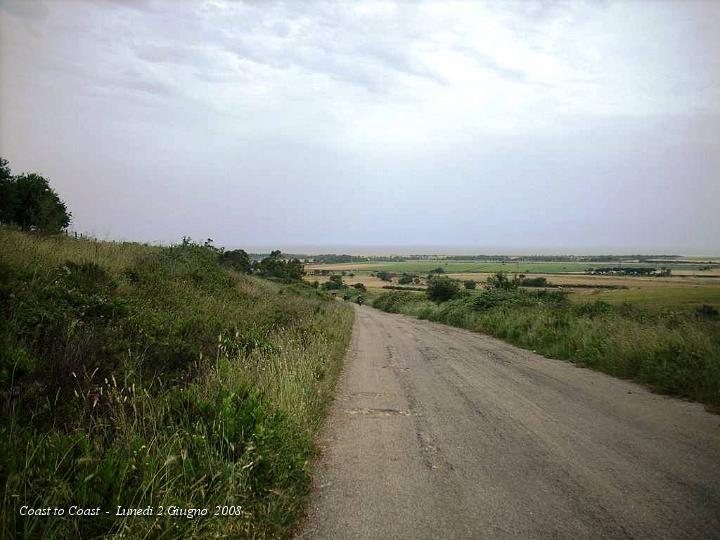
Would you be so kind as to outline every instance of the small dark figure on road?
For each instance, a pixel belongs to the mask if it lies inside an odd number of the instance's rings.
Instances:
[[[358,296],[356,299],[356,303],[361,306],[364,302],[364,298],[362,296]]]

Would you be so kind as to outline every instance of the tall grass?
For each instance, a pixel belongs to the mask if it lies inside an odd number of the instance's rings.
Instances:
[[[383,294],[374,301],[373,306],[386,311],[405,314],[492,335],[524,348],[535,350],[547,356],[568,360],[620,377],[629,378],[648,385],[658,391],[684,396],[712,405],[720,405],[720,320],[681,310],[647,311],[629,304],[613,305],[602,302],[572,304],[566,301],[562,293],[491,290],[474,293],[466,293],[459,298],[439,304],[428,301],[424,295],[410,292],[394,292]]]
[[[199,246],[159,247],[34,236],[0,228],[0,298],[2,302],[0,384],[0,482],[3,487],[0,538],[129,537],[133,538],[288,537],[302,512],[310,484],[308,465],[314,456],[313,439],[338,372],[351,329],[353,311],[302,285],[287,286],[226,272],[216,264],[213,253]],[[208,508],[210,516],[193,518],[165,516],[126,517],[114,515],[117,507],[161,507]],[[102,508],[99,516],[19,516],[20,506]],[[241,507],[240,516],[214,516],[215,507]]]

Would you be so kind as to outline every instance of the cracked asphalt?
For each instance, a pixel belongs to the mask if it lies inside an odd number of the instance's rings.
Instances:
[[[720,416],[706,412],[701,405],[651,393],[638,385],[522,350],[485,335],[356,306],[356,323],[333,407],[319,441],[323,453],[317,467],[308,518],[298,536],[304,539],[477,538],[720,538]]]

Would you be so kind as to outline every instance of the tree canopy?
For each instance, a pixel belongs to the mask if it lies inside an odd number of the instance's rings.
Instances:
[[[0,223],[13,224],[25,230],[39,230],[44,232],[57,233],[67,228],[70,224],[71,214],[54,189],[50,187],[48,179],[37,173],[29,173],[13,176],[7,160],[0,158]]]

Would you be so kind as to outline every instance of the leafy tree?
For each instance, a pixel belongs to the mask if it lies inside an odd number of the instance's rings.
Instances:
[[[45,232],[56,233],[61,231],[69,226],[71,215],[65,204],[54,190],[50,187],[47,179],[37,173],[28,173],[16,176],[12,176],[7,160],[0,158],[0,221],[4,223],[12,223],[26,230],[35,229]]]
[[[511,289],[517,289],[519,284],[517,279],[510,279],[505,272],[498,272],[493,276],[492,276],[487,279],[487,283],[491,288],[504,289],[510,290]]]
[[[264,277],[269,277],[278,278],[287,281],[297,281],[301,279],[304,274],[304,267],[302,263],[299,259],[286,260],[282,259],[280,250],[275,250],[268,256],[255,265],[257,272]]]
[[[398,283],[402,285],[409,284],[413,283],[413,276],[412,276],[408,274],[404,274],[398,279]]]
[[[465,280],[463,284],[465,289],[472,290],[470,289],[475,289],[477,284],[475,280]]]
[[[536,277],[530,278],[521,276],[519,282],[520,286],[531,287],[546,287],[548,284],[546,277]]]
[[[356,283],[352,286],[355,288],[362,291],[366,291],[366,286],[362,283]]]
[[[442,267],[438,267],[430,271],[429,274],[444,274],[445,272],[444,268]]]
[[[388,281],[388,282],[392,281],[392,274],[386,271],[380,271],[376,274],[379,279],[380,279],[384,281]]]
[[[432,276],[428,281],[426,293],[429,299],[438,303],[450,300],[458,294],[460,289],[458,281],[450,279],[449,277],[443,276]]]
[[[344,288],[344,285],[342,279],[342,275],[333,275],[329,277],[329,281],[325,282],[321,287],[325,290],[336,290]]]
[[[225,251],[220,254],[219,259],[221,264],[228,266],[241,273],[251,273],[251,261],[249,256],[243,249],[238,249],[236,250]]]
[[[0,157],[0,222],[5,223],[10,223],[14,222],[14,218],[17,205],[17,195],[14,180],[12,176],[8,161]]]

